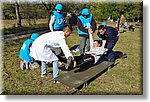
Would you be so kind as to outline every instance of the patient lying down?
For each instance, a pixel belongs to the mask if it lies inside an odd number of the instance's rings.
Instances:
[[[85,53],[84,55],[80,56],[75,56],[74,59],[75,57],[74,65],[72,66],[76,67],[82,65],[86,65],[84,64],[88,65],[92,65],[97,63],[103,54],[106,54],[107,50],[106,48],[100,47],[100,43],[99,40],[95,40],[93,43],[93,47],[90,51],[86,52]]]

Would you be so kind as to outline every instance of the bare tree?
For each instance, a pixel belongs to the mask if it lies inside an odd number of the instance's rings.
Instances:
[[[17,0],[15,0],[15,7],[17,20],[17,27],[21,27],[22,26],[21,23],[21,18],[19,10],[19,4]]]
[[[50,14],[51,13],[55,5],[53,2],[50,2],[41,0],[41,2],[47,10]]]
[[[50,2],[41,0],[41,2],[47,10],[49,14],[49,15],[50,16],[55,6],[55,3],[54,2]],[[49,17],[48,21],[49,23],[50,18],[51,17]]]

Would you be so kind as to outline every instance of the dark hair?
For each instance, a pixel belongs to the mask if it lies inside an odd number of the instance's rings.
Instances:
[[[95,43],[95,41],[99,43],[97,44],[100,44],[100,41],[98,40],[94,40]]]
[[[73,30],[73,29],[71,25],[65,25],[64,29],[66,27],[68,27],[72,32]]]
[[[99,25],[101,26],[98,26],[98,30],[102,30],[101,29],[103,30],[107,27],[103,25]]]

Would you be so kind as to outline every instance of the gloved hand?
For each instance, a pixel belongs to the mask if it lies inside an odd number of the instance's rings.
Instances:
[[[67,60],[67,64],[65,64],[65,68],[68,69],[69,67],[73,67],[72,66],[73,57],[71,56],[69,56]]]
[[[105,50],[104,54],[106,55],[108,51],[108,49],[106,47]]]

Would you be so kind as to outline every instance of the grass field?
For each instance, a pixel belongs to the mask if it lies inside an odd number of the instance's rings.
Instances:
[[[118,64],[111,69],[111,70],[106,72],[97,78],[89,84],[87,88],[82,89],[76,93],[74,94],[83,95],[87,94],[108,95],[114,95],[118,94],[127,95],[139,95],[143,94],[143,70],[142,66],[143,62],[142,49],[142,39],[143,35],[142,32],[142,28],[137,28],[134,32],[128,31],[124,33],[121,33],[119,40],[114,49],[114,50],[119,51],[126,53],[127,53],[128,57],[125,59],[119,59],[119,64]],[[4,43],[3,54],[3,66],[4,64],[3,73],[3,77],[4,81],[3,88],[3,93],[1,94],[65,94],[70,88],[66,86],[61,83],[57,84],[53,84],[51,83],[45,84],[44,82],[52,78],[52,75],[42,78],[40,76],[40,68],[30,70],[26,70],[22,71],[19,68],[19,62],[18,60],[19,50],[23,42],[26,38],[15,41],[11,41],[11,42]],[[76,33],[76,29],[71,35],[71,36],[67,38],[67,42],[69,46],[70,47],[75,46],[73,45],[79,44],[79,38]],[[61,71],[60,69],[60,75],[64,73],[66,73],[66,71]],[[52,67],[48,67],[48,71],[52,71]],[[94,39],[98,38],[97,37],[95,32]]]
[[[3,26],[2,26],[4,38],[8,38],[8,36],[11,37],[15,37],[13,36],[9,36],[9,35],[14,34],[19,35],[24,34],[28,34],[28,33],[36,31],[37,32],[47,30],[49,29],[48,24],[48,19],[37,19],[36,21],[32,19],[31,18],[30,24],[29,26],[29,22],[25,19],[22,19],[22,25],[21,27],[17,27],[15,26],[16,24],[16,20],[2,20],[3,24]]]
[[[2,28],[6,28],[6,29],[15,27],[16,25],[16,20],[15,19],[13,20],[2,20],[3,24]],[[36,25],[41,24],[39,25],[43,24],[47,24],[48,23],[48,19],[37,19],[35,20],[31,19],[30,22],[31,25]],[[29,25],[29,21],[26,19],[22,19],[21,22],[22,22],[22,26],[28,26]]]

